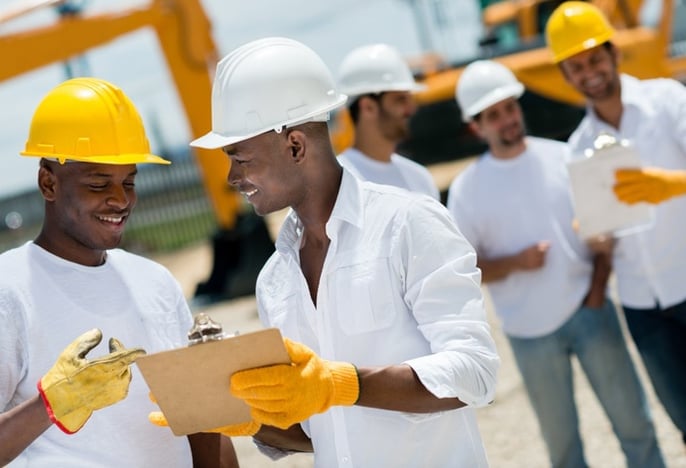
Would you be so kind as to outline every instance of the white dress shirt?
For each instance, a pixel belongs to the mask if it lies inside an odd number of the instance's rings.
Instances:
[[[621,85],[623,112],[618,130],[599,119],[591,107],[587,108],[587,114],[570,138],[570,143],[577,157],[583,157],[584,150],[593,146],[593,142],[600,132],[607,132],[619,139],[626,139],[638,152],[643,166],[655,166],[660,168],[686,170],[686,87],[674,80],[668,79],[639,80],[627,75],[621,75]],[[664,308],[686,300],[686,212],[686,197],[682,195],[655,206],[655,225],[650,229],[620,238],[615,250],[614,265],[621,304],[635,308],[653,308],[657,301]]]
[[[362,180],[366,180],[371,182],[399,187],[415,192],[426,194],[437,200],[441,199],[439,191],[431,174],[426,167],[396,153],[392,154],[390,162],[383,162],[371,158],[351,146],[338,156],[339,162],[354,175]]]
[[[278,327],[285,336],[304,343],[325,359],[350,362],[360,366],[384,366],[403,363],[410,364],[428,391],[441,398],[457,397],[469,406],[457,410],[428,414],[414,414],[360,407],[334,407],[303,422],[303,428],[313,441],[316,467],[376,467],[389,466],[484,467],[487,463],[473,408],[487,404],[493,399],[499,358],[486,319],[474,251],[455,226],[445,208],[435,200],[392,187],[360,181],[344,170],[338,197],[326,229],[331,242],[323,267],[315,306],[312,302],[299,262],[302,225],[293,211],[287,216],[276,243],[277,249],[259,275],[256,290],[260,318],[265,326]]]

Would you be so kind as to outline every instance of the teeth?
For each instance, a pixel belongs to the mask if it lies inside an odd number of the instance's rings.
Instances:
[[[123,217],[113,217],[99,216],[98,218],[103,221],[119,224],[123,219]]]
[[[244,196],[249,198],[250,197],[256,193],[259,190],[255,189],[254,190],[242,192]]]

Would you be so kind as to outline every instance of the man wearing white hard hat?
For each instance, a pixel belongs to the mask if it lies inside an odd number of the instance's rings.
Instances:
[[[426,194],[439,200],[439,192],[429,171],[422,165],[396,153],[396,145],[409,135],[409,120],[417,109],[412,93],[424,89],[423,85],[416,83],[409,67],[397,50],[387,44],[371,44],[354,49],[344,58],[339,71],[339,92],[348,95],[348,110],[355,129],[353,145],[338,156],[340,163],[358,177],[372,182],[391,185]]]
[[[567,145],[560,142],[526,136],[523,115],[518,101],[525,89],[509,69],[496,61],[475,61],[467,66],[457,84],[456,97],[464,117],[473,131],[486,141],[488,149],[477,161],[456,177],[449,189],[447,205],[460,229],[477,251],[479,266],[510,344],[547,447],[552,467],[587,467],[579,431],[572,376],[572,355],[576,356],[599,400],[611,422],[630,467],[664,467],[645,396],[627,349],[614,306],[605,296],[610,267],[611,244],[596,241],[592,250],[573,229],[574,214],[566,164],[570,156]]]
[[[213,129],[192,145],[220,149],[232,160],[228,178],[260,215],[290,208],[276,241],[276,251],[260,272],[256,287],[258,313],[264,326],[280,328],[292,363],[233,373],[226,389],[251,407],[252,422],[214,429],[230,436],[254,436],[262,447],[314,451],[315,467],[415,467],[419,466],[484,467],[488,465],[473,409],[492,402],[499,359],[486,320],[474,250],[458,231],[444,206],[431,198],[394,187],[362,181],[340,166],[332,147],[326,123],[328,112],[344,104],[347,97],[337,91],[331,74],[319,56],[307,46],[286,38],[268,38],[242,45],[219,63],[213,90]],[[151,418],[163,424],[163,414]]]

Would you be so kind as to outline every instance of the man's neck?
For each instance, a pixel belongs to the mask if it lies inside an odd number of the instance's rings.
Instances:
[[[600,101],[592,102],[593,109],[598,118],[604,122],[610,125],[615,129],[619,129],[623,112],[623,105],[619,96]]]
[[[526,139],[527,138],[523,138],[520,142],[514,145],[509,146],[499,145],[497,146],[493,145],[489,145],[489,150],[494,158],[501,160],[511,160],[519,156],[525,152],[527,148]]]
[[[397,143],[389,140],[380,135],[365,135],[361,132],[355,136],[353,147],[371,159],[381,162],[390,162],[392,154],[394,153]]]

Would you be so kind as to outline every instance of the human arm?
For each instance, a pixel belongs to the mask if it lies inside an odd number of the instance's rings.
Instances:
[[[103,334],[96,328],[83,334],[76,339],[62,352],[53,366],[38,382],[38,394],[6,412],[0,416],[0,460],[7,463],[17,456],[54,423],[65,433],[70,434],[77,432],[86,423],[93,411],[115,404],[126,396],[131,377],[129,366],[139,356],[145,352],[140,349],[126,349],[117,339],[111,338],[109,344],[110,354],[91,360],[86,359],[86,354],[99,344]]]
[[[489,259],[479,256],[477,260],[477,266],[482,270],[482,281],[485,283],[504,279],[511,274],[517,271],[523,271],[539,269],[544,265],[546,254],[550,246],[549,242],[542,241],[527,247],[519,252],[513,255]]]
[[[229,437],[225,437],[220,434],[214,433],[199,433],[189,435],[188,438],[192,454],[194,468],[238,468],[239,464],[232,441]]]
[[[393,234],[382,241],[387,253],[378,263],[374,275],[369,275],[371,258],[359,265],[364,273],[355,286],[359,292],[354,303],[348,303],[349,310],[335,297],[348,295],[345,277],[358,276],[354,265],[347,265],[337,280],[330,274],[330,284],[335,281],[343,290],[331,295],[330,312],[341,320],[347,317],[348,323],[363,327],[365,334],[359,334],[348,327],[348,345],[334,350],[335,355],[349,362],[334,362],[319,358],[311,351],[295,349],[296,355],[291,357],[293,365],[234,373],[231,382],[232,393],[259,411],[252,416],[261,420],[265,413],[297,413],[292,419],[268,422],[283,427],[290,422],[304,419],[333,405],[352,405],[355,401],[348,389],[358,387],[359,404],[411,411],[432,411],[445,408],[444,404],[450,399],[449,408],[459,407],[461,402],[474,406],[486,404],[492,400],[498,359],[485,317],[474,251],[459,233],[443,206],[423,197],[420,204],[428,204],[431,209],[411,208],[417,212],[411,219],[398,215],[383,224],[386,231]],[[395,346],[379,346],[374,358],[360,349],[383,337],[402,340]],[[322,388],[323,398],[304,395],[305,379]],[[372,358],[381,365],[377,369],[360,365],[360,386],[350,362],[365,364]],[[375,338],[368,338],[373,320],[383,320],[384,326],[373,331]],[[374,310],[377,300],[367,301],[381,294],[384,299],[383,306],[386,310]],[[265,327],[272,325],[264,307],[259,307]],[[292,403],[294,408],[281,411],[279,405]],[[398,388],[402,389],[403,397],[397,396]],[[379,394],[371,398],[366,392]],[[318,404],[307,408],[315,399]]]
[[[612,257],[615,241],[611,236],[598,236],[586,241],[593,255],[593,271],[591,277],[591,282],[588,292],[583,301],[584,306],[595,308],[600,308],[604,304],[606,297],[607,285],[612,267]]]
[[[642,202],[657,204],[675,197],[686,194],[686,170],[670,170],[653,167],[644,168],[628,168],[618,169],[615,173],[615,183],[613,190],[618,199],[624,203],[631,204]]]
[[[36,396],[1,414],[0,415],[0,466],[4,466],[10,462],[15,458],[46,430],[52,425],[40,396]]]

